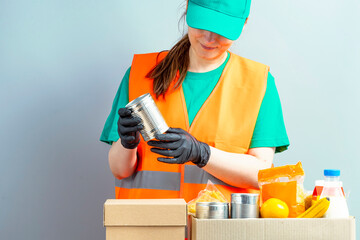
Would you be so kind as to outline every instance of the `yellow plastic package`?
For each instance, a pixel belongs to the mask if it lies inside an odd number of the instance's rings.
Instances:
[[[289,209],[289,217],[292,218],[296,217],[305,211],[305,198],[306,196],[303,185],[305,174],[300,161],[295,165],[288,165],[261,170],[260,170],[258,174],[258,178],[260,189],[260,207],[267,199],[271,198],[275,198],[279,199],[283,201],[288,205]]]
[[[196,202],[227,202],[226,198],[224,196],[216,187],[209,179],[207,185],[205,189],[200,191],[197,197],[198,198],[196,198],[192,200],[187,203],[188,210],[188,214],[191,215],[195,216],[196,214]]]

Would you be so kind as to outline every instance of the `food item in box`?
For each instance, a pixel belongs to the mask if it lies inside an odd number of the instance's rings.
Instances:
[[[312,195],[313,194],[309,193],[305,195],[304,204],[305,202],[305,210],[309,209],[312,205],[313,203],[312,199]]]
[[[349,218],[349,212],[346,200],[344,193],[342,189],[342,183],[340,180],[340,170],[336,169],[324,169],[324,186],[320,196],[320,200],[325,197],[330,199],[330,203],[329,207],[324,216],[324,218]]]
[[[316,180],[315,183],[315,185],[312,196],[312,205],[314,205],[319,199],[324,185],[324,181],[322,180]]]
[[[259,194],[255,193],[232,193],[231,196],[231,218],[258,218],[259,216]]]
[[[276,198],[281,200],[285,202],[289,208],[289,217],[296,217],[305,211],[305,201],[306,194],[304,190],[303,184],[304,178],[304,171],[301,162],[299,162],[295,165],[288,165],[266,169],[260,170],[258,175],[258,179],[260,188],[260,208],[266,200],[272,198]]]
[[[314,205],[313,205],[303,213],[298,216],[297,218],[322,218],[328,209],[330,204],[330,201],[326,198],[322,198],[314,203]]]
[[[197,202],[196,205],[196,218],[201,219],[227,219],[229,216],[229,207],[228,203],[220,202]]]
[[[289,209],[286,203],[276,198],[270,198],[264,202],[260,210],[261,216],[263,218],[287,218],[289,214]]]
[[[314,203],[319,200],[321,194],[324,186],[324,180],[317,180],[315,181],[315,185],[312,195],[312,204],[316,204]],[[345,194],[342,184],[342,182],[340,182],[341,188],[341,190],[344,196],[345,196]]]
[[[188,205],[188,214],[190,214],[194,216],[196,215],[196,203],[199,202],[222,202],[226,203],[227,201],[221,192],[217,189],[213,183],[209,180],[205,189],[199,192],[198,197],[188,202],[187,207]]]

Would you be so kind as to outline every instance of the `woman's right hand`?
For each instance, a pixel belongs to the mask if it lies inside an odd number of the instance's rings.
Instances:
[[[133,112],[130,109],[126,108],[120,108],[118,112],[119,116],[118,125],[118,133],[120,137],[123,147],[129,149],[133,149],[137,147],[140,141],[140,135],[139,131],[143,129],[143,125],[141,123],[141,119],[137,117],[133,117],[131,113]]]

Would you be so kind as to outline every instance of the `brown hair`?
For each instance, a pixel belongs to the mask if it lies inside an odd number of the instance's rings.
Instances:
[[[165,96],[165,94],[169,89],[171,83],[175,78],[179,70],[179,77],[177,81],[174,86],[174,90],[180,87],[184,80],[190,63],[189,56],[190,43],[189,39],[188,34],[185,34],[180,41],[177,42],[170,50],[164,59],[153,68],[145,77],[153,79],[153,90],[157,98],[161,95]],[[187,11],[185,11],[180,20],[185,17]]]

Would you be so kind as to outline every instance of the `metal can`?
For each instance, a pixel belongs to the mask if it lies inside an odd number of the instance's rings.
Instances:
[[[197,202],[196,205],[196,218],[203,219],[227,219],[229,216],[229,207],[228,203],[218,202]]]
[[[135,99],[126,105],[125,107],[131,109],[133,115],[140,118],[144,127],[140,132],[145,142],[155,138],[155,134],[161,134],[167,131],[169,128],[164,119],[162,115],[156,105],[151,95],[147,93]]]
[[[231,218],[258,218],[259,216],[259,194],[245,193],[234,193],[232,194],[231,195]]]

